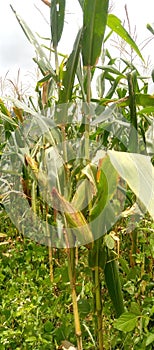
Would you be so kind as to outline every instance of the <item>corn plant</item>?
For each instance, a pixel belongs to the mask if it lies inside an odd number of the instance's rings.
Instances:
[[[126,311],[125,306],[118,267],[119,249],[115,249],[118,238],[112,231],[113,226],[124,217],[131,203],[132,207],[136,203],[139,213],[144,214],[147,210],[154,218],[154,172],[147,146],[146,134],[152,122],[153,96],[148,95],[145,89],[146,82],[133,64],[123,60],[124,66],[120,72],[116,66],[116,59],[113,59],[107,48],[108,41],[113,32],[117,34],[133,49],[142,61],[142,55],[133,39],[122,25],[120,19],[108,12],[109,6],[109,0],[79,1],[83,12],[83,25],[77,34],[71,54],[67,57],[63,54],[59,54],[58,45],[64,28],[65,12],[65,0],[52,0],[51,3],[42,1],[49,6],[51,23],[51,39],[55,60],[54,68],[35,36],[21,17],[12,9],[28,40],[35,46],[37,57],[34,59],[43,77],[37,82],[36,90],[38,94],[38,106],[30,97],[28,105],[18,100],[13,100],[15,115],[14,120],[6,111],[3,103],[1,117],[15,127],[18,126],[16,131],[11,130],[11,135],[7,145],[8,149],[2,158],[3,177],[1,181],[3,193],[7,187],[7,192],[2,195],[4,204],[18,227],[22,232],[41,243],[49,246],[50,268],[51,281],[53,282],[52,254],[54,249],[66,249],[68,260],[68,266],[77,344],[77,349],[82,350],[84,346],[82,338],[82,327],[78,307],[78,300],[76,288],[76,265],[77,251],[82,246],[86,247],[88,254],[88,262],[92,272],[95,327],[95,348],[104,349],[103,308],[101,284],[103,275],[115,312],[115,317],[119,318]],[[101,71],[98,81],[98,97],[93,99],[92,81],[97,71]],[[14,187],[9,186],[11,173]],[[18,116],[22,110],[22,121]],[[150,109],[147,117],[147,108]]]

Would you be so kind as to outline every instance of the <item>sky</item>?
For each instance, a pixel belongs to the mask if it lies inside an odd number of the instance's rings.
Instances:
[[[16,11],[26,22],[34,33],[38,33],[43,37],[50,37],[50,28],[49,24],[50,20],[49,8],[40,0],[1,0],[0,3],[0,75],[1,83],[7,72],[7,77],[13,80],[17,79],[17,73],[20,68],[21,79],[22,79],[29,84],[28,80],[35,80],[36,66],[32,58],[35,57],[35,52],[32,46],[28,41],[18,23],[10,7],[10,3]],[[126,20],[126,13],[124,7],[126,4],[128,12],[131,26],[132,35],[136,25],[137,43],[140,48],[144,45],[143,41],[151,36],[150,32],[145,28],[147,23],[154,24],[153,0],[146,0],[146,2],[130,0],[113,0],[113,13],[119,17],[122,21]],[[59,46],[59,51],[68,54],[71,50],[76,34],[81,24],[81,11],[80,6],[77,0],[67,0],[67,5],[65,23],[65,30]],[[142,52],[147,62],[148,56],[150,56],[149,69],[154,68],[154,39],[145,48]]]

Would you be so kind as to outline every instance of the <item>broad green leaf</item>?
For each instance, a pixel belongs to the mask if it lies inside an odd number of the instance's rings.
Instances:
[[[107,0],[92,0],[94,1],[85,0],[84,3],[84,8],[83,29],[82,48],[82,52],[83,62],[84,66],[91,66],[91,67],[95,65],[100,55],[104,36],[107,21],[108,9],[109,1]]]
[[[36,53],[38,58],[36,62],[41,61],[43,62],[45,72],[44,73],[44,74],[49,71],[52,75],[53,78],[56,79],[56,75],[50,63],[50,62],[42,49],[42,48],[34,35],[29,27],[25,22],[16,12],[12,6],[11,4],[10,6],[16,17],[22,29],[30,43],[34,46]]]
[[[148,156],[132,153],[121,152],[111,151],[106,152],[109,156],[112,164],[119,174],[128,184],[137,197],[143,204],[152,217],[154,219],[154,169],[151,162],[151,158]]]
[[[59,103],[66,103],[72,99],[72,93],[74,82],[76,72],[78,64],[79,57],[80,51],[80,46],[82,31],[82,29],[80,29],[77,35],[74,45],[73,50],[68,59],[66,65],[66,69],[63,73],[62,85],[62,89],[60,91],[59,99]]]
[[[148,346],[153,343],[154,343],[154,333],[149,333],[146,340],[146,346]]]
[[[108,235],[105,235],[104,240],[104,242],[109,249],[113,249],[114,248],[115,242],[114,240],[110,234],[106,234]]]
[[[119,330],[124,332],[128,332],[133,331],[137,324],[138,317],[137,315],[129,312],[126,312],[122,314],[118,319],[114,321],[114,327]]]
[[[131,305],[130,312],[138,316],[140,316],[140,314],[141,314],[139,305],[135,302],[132,302]]]
[[[124,27],[122,26],[121,21],[119,18],[112,14],[109,14],[107,19],[107,23],[108,27],[121,37],[125,42],[129,44],[143,61],[145,61],[144,60],[140,51],[138,47],[134,41]]]
[[[79,313],[83,314],[84,316],[90,313],[90,305],[87,299],[79,299],[78,304]]]
[[[59,41],[60,41],[63,30],[64,25],[65,9],[65,0],[51,0],[50,14],[51,30],[51,34],[54,50],[58,45]]]

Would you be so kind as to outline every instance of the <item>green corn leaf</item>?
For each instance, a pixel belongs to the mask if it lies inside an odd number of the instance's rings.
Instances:
[[[51,0],[51,9],[50,13],[51,31],[51,35],[54,49],[57,48],[59,41],[60,41],[63,30],[64,25],[65,9],[65,0]]]
[[[9,117],[11,117],[9,110],[8,110],[4,104],[5,103],[1,100],[3,99],[0,99],[0,112],[1,112],[5,115]]]
[[[79,185],[77,188],[72,200],[72,204],[74,205],[77,210],[84,210],[88,205],[91,201],[94,195],[94,189],[92,184],[86,179],[84,179]]]
[[[90,213],[91,220],[92,220],[100,215],[104,208],[109,202],[115,192],[115,191],[117,187],[118,175],[114,168],[109,159],[109,157],[103,157],[105,158],[99,160],[99,164],[98,169],[96,176],[97,188],[98,188],[97,195],[96,199]]]
[[[124,27],[122,26],[121,21],[119,18],[112,14],[109,14],[107,19],[107,23],[108,27],[121,37],[124,41],[130,45],[141,59],[144,61],[144,60],[140,51],[138,47],[134,41]]]
[[[148,25],[146,26],[149,31],[154,35],[154,29],[150,24],[146,24]]]
[[[84,5],[84,0],[78,0],[80,5],[83,11]]]
[[[77,35],[74,45],[73,50],[68,59],[66,65],[66,69],[67,70],[63,71],[62,88],[60,91],[59,98],[59,103],[66,103],[72,99],[72,93],[74,82],[76,72],[78,64],[79,57],[80,51],[80,45],[81,41],[82,29],[80,29]]]
[[[16,127],[18,127],[18,124],[10,117],[5,114],[4,115],[1,111],[0,113],[0,117],[3,121],[7,122],[12,125]]]
[[[109,1],[107,0],[92,0],[94,1],[85,0],[84,3],[84,8],[83,29],[82,52],[83,62],[84,66],[91,66],[91,67],[95,65],[100,55],[106,26],[107,21],[108,9]]]
[[[138,199],[142,202],[145,207],[145,211],[147,210],[154,219],[154,169],[151,162],[151,157],[143,155],[134,153],[119,152],[113,151],[107,151],[109,156],[112,164],[121,177],[127,182],[129,186],[135,194]]]
[[[153,115],[154,111],[154,106],[148,106],[150,107],[146,107],[138,111],[138,114],[151,114],[152,113]]]
[[[116,321],[115,319],[114,326],[115,328],[121,331],[125,332],[129,332],[133,330],[134,330],[134,329],[137,325],[138,316],[137,315],[130,312],[127,312],[123,313]]]
[[[95,68],[102,70],[106,72],[109,72],[115,74],[119,76],[121,76],[121,78],[126,78],[125,75],[124,75],[118,70],[110,65],[105,65],[107,66],[98,66]]]
[[[41,61],[44,68],[44,74],[49,71],[52,75],[52,76],[56,81],[56,75],[50,63],[50,62],[42,49],[42,48],[34,35],[29,27],[25,22],[16,12],[12,6],[11,4],[10,6],[16,17],[22,29],[30,43],[34,46],[37,56],[39,59],[35,62]]]
[[[136,104],[137,106],[141,106],[145,108],[148,107],[152,108],[150,107],[154,106],[154,97],[153,95],[137,93],[136,95],[135,93]],[[119,100],[117,100],[118,105],[122,107],[125,107],[129,105],[130,103],[130,98],[128,96],[123,99]],[[116,102],[115,99],[114,102]]]
[[[141,106],[146,107],[153,106],[154,108],[154,97],[153,95],[145,94],[136,94],[136,104]]]
[[[116,312],[117,317],[118,317],[124,312],[124,308],[122,291],[121,286],[119,273],[117,261],[115,260],[115,256],[112,251],[111,253],[108,249],[108,256],[104,271],[106,286],[107,284],[108,291],[112,302]]]

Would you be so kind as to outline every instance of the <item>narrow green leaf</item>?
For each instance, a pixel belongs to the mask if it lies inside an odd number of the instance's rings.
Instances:
[[[148,106],[150,107],[146,107],[138,111],[138,114],[149,114],[154,113],[154,106]]]
[[[108,16],[107,23],[108,27],[121,37],[124,41],[130,45],[141,59],[144,61],[144,60],[140,51],[138,47],[134,41],[124,27],[122,26],[121,21],[119,18],[112,14],[109,14]]]
[[[34,46],[35,50],[40,61],[42,61],[44,65],[45,73],[49,71],[51,73],[52,73],[53,78],[56,79],[56,75],[50,63],[50,62],[46,56],[39,43],[29,27],[25,22],[16,12],[12,6],[11,4],[10,6],[16,17],[22,29],[30,43]],[[38,61],[37,59],[36,63]]]
[[[65,0],[51,0],[51,5],[50,10],[51,8],[50,14],[51,30],[51,34],[54,50],[58,45],[59,41],[60,41],[63,30],[64,25],[65,9]]]
[[[80,29],[77,35],[74,45],[73,50],[68,59],[66,65],[66,69],[63,73],[62,85],[62,89],[60,91],[59,99],[59,103],[66,103],[72,99],[72,93],[74,82],[76,72],[79,58],[80,50],[80,46],[82,31],[82,29]]]
[[[94,1],[85,0],[84,3],[84,10],[83,29],[82,52],[83,62],[84,66],[94,66],[96,63],[100,55],[106,27],[108,11],[109,0],[92,0]]]
[[[4,104],[4,103],[2,99],[0,99],[0,112],[1,112],[5,115],[9,117],[11,117],[11,115],[9,111]]]
[[[127,312],[126,312],[122,314],[118,319],[114,321],[114,327],[119,330],[125,332],[129,332],[133,330],[135,329],[133,328],[135,328],[137,324],[138,316],[135,314]]]
[[[148,156],[132,153],[121,152],[111,151],[107,151],[108,154],[113,165],[119,174],[128,184],[139,200],[144,204],[145,207],[149,212],[153,219],[154,217],[154,169],[151,162],[151,158]]]
[[[16,127],[18,127],[18,124],[10,117],[6,115],[1,112],[0,113],[0,118],[6,122],[7,122],[12,125]]]
[[[89,163],[91,164],[89,164],[85,167],[82,169],[82,172],[85,176],[86,174],[86,176],[92,185],[93,187],[93,192],[96,196],[97,190],[96,177],[97,169],[96,165]]]
[[[110,72],[119,76],[121,76],[121,78],[126,78],[126,76],[122,74],[121,73],[120,71],[110,65],[105,65],[107,66],[96,66],[96,68],[102,70],[106,72]]]
[[[79,185],[77,188],[72,200],[72,202],[71,202],[77,210],[83,210],[87,207],[89,203],[92,199],[94,195],[94,189],[92,183],[86,179],[84,179]]]
[[[136,104],[141,106],[146,107],[154,106],[154,97],[153,95],[145,94],[136,94]]]
[[[146,25],[148,26],[146,26],[149,31],[154,35],[154,31],[153,27],[149,24]]]

